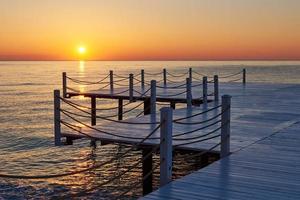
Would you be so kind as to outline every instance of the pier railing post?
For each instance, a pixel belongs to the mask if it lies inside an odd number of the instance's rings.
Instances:
[[[142,69],[141,72],[141,87],[143,91],[144,89],[145,83],[145,79],[144,74],[145,76],[144,71],[144,69]]]
[[[163,70],[163,81],[165,87],[167,84],[167,72],[165,68]]]
[[[206,105],[207,103],[207,78],[205,75],[203,78],[203,96],[202,94],[203,98],[203,104]]]
[[[246,82],[246,69],[244,67],[243,72],[243,83],[245,86]]]
[[[192,107],[192,93],[191,80],[190,78],[186,78],[186,93],[187,107],[190,108]]]
[[[91,97],[91,124],[92,126],[96,125],[96,99],[95,97]]]
[[[156,80],[151,80],[151,85],[150,100],[150,113],[151,115],[155,115],[156,113]]]
[[[131,103],[133,100],[133,74],[129,74],[129,99]]]
[[[114,78],[113,71],[111,70],[109,71],[110,83],[110,89],[111,93],[113,93],[114,87]]]
[[[67,98],[67,77],[66,72],[63,72],[62,75],[62,80],[63,94],[63,98]]]
[[[55,146],[57,146],[61,145],[61,124],[60,105],[60,91],[58,90],[54,90],[54,138]]]
[[[192,68],[189,68],[189,78],[192,84]]]
[[[161,118],[160,137],[160,187],[161,187],[169,183],[172,179],[172,130],[173,112],[172,108],[167,107],[163,107],[160,111]]]
[[[219,101],[219,84],[218,75],[214,75],[214,99],[215,101]]]
[[[222,98],[222,106],[221,125],[221,148],[220,157],[222,158],[228,156],[230,153],[230,114],[231,100],[231,96],[229,95],[223,95]]]

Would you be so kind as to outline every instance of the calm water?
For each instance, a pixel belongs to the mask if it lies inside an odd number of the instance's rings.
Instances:
[[[85,168],[94,164],[108,160],[127,149],[127,147],[112,145],[99,146],[95,149],[89,146],[89,141],[85,140],[76,141],[74,145],[58,147],[53,146],[53,99],[52,94],[54,89],[61,88],[61,75],[63,71],[78,77],[90,77],[95,79],[113,69],[117,74],[139,73],[141,67],[150,72],[160,71],[164,66],[175,72],[185,72],[189,66],[204,74],[228,74],[236,72],[245,67],[247,68],[247,77],[249,82],[294,83],[300,83],[300,62],[0,62],[0,92],[1,96],[0,105],[0,142],[1,158],[0,173],[9,174],[21,174],[32,175],[56,173]],[[141,156],[141,151],[134,151],[127,157],[116,161],[102,168],[73,176],[56,179],[29,181],[0,179],[0,199],[26,199],[30,198],[37,199],[54,199],[60,196],[71,197],[80,193],[83,198],[89,199],[93,198],[102,199],[112,198],[133,185],[141,182],[141,172],[140,168],[135,169],[130,173],[108,185],[102,186],[87,193],[83,191],[95,187],[111,177],[123,171]],[[191,160],[185,161],[180,154],[176,154],[174,170],[175,170],[174,178],[179,177],[196,168],[199,161]],[[141,191],[140,186],[128,196],[139,196]],[[104,100],[100,103],[104,106],[110,106],[116,102]],[[80,102],[87,103],[86,99],[81,99]],[[86,90],[82,86],[80,90]],[[137,110],[132,116],[138,112]]]

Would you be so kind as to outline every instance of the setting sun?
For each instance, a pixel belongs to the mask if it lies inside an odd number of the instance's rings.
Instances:
[[[82,46],[78,48],[78,53],[80,54],[84,54],[86,52],[86,48]]]

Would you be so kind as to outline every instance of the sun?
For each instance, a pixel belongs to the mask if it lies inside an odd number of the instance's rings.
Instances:
[[[84,46],[80,46],[78,49],[78,53],[81,54],[85,54],[86,52],[86,48]]]

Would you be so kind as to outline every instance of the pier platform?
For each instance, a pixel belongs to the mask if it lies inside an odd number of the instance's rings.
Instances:
[[[247,83],[242,90],[238,84],[220,84],[220,92],[232,95],[231,142],[231,155],[221,159],[208,166],[180,179],[173,181],[141,199],[227,199],[300,199],[300,148],[299,144],[300,140],[300,96],[300,85],[284,84]]]

